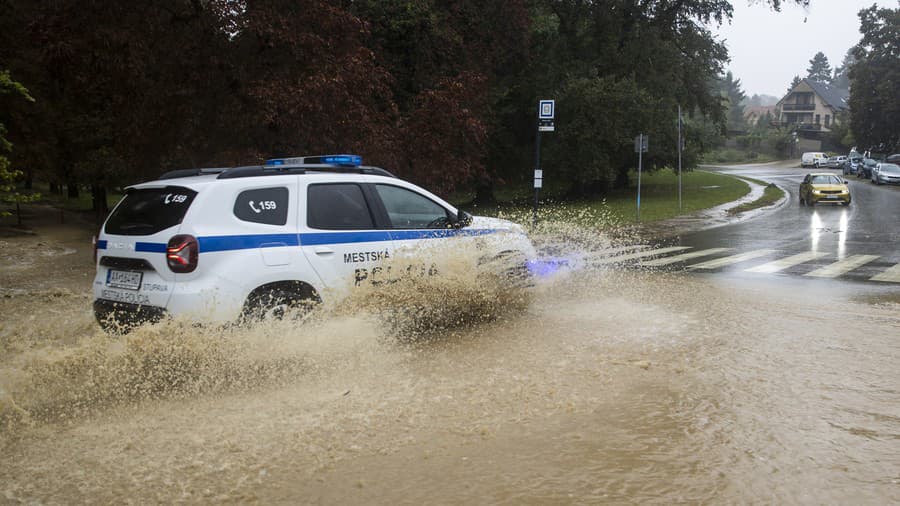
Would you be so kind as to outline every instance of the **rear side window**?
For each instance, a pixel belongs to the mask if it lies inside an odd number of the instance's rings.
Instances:
[[[374,221],[362,191],[359,185],[350,183],[339,183],[335,184],[317,184],[308,186],[307,223],[310,228],[337,230],[344,229],[374,229]]]
[[[178,187],[131,190],[127,193],[122,202],[117,206],[108,219],[105,228],[106,233],[116,235],[150,235],[180,224],[197,193],[190,189]]]
[[[271,188],[255,189],[243,191],[236,198],[233,210],[236,217],[244,221],[273,225],[286,225],[289,204],[289,190],[284,187]]]

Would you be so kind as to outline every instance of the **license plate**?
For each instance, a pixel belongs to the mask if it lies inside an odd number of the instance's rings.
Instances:
[[[132,290],[136,290],[140,289],[143,272],[113,270],[109,270],[107,274],[107,286],[114,288],[119,288]]]

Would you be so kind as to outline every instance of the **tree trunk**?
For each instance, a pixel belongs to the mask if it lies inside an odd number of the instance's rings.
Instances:
[[[92,202],[92,207],[99,221],[106,217],[109,211],[107,203],[106,190],[102,184],[91,184]]]
[[[79,192],[78,183],[71,179],[66,181],[67,193],[67,197],[73,199],[77,199],[79,196]]]
[[[476,184],[476,191],[473,203],[476,206],[487,206],[496,205],[497,201],[493,193],[493,181],[489,179],[485,179]]]
[[[628,168],[624,169],[619,169],[616,174],[615,183],[615,187],[621,189],[627,189],[629,186]]]

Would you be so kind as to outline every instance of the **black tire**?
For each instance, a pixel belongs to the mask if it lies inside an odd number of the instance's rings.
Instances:
[[[280,320],[289,314],[294,317],[301,317],[309,312],[320,301],[312,290],[297,285],[287,284],[283,285],[277,285],[255,291],[247,297],[241,317],[242,321],[260,321],[270,319]]]

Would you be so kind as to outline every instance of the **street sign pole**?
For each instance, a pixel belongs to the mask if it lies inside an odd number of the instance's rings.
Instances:
[[[539,191],[542,184],[542,180],[540,184],[537,178],[535,178],[534,187],[534,196],[533,219],[532,229],[536,228],[539,197]],[[534,169],[535,175],[541,173],[540,162],[540,147],[541,133],[539,127],[536,132],[535,149],[535,158]]]
[[[535,142],[534,184],[534,196],[533,221],[532,228],[536,228],[539,199],[539,191],[542,186],[542,171],[540,165],[540,148],[541,132],[555,132],[555,126],[554,122],[555,114],[555,100],[539,100],[538,115],[538,120]]]
[[[682,114],[680,104],[678,106],[678,151],[677,149],[678,157],[678,196],[679,210],[682,210],[682,151],[683,147],[682,132]]]
[[[641,133],[634,139],[635,147],[635,152],[637,152],[639,156],[637,190],[637,221],[640,222],[640,202],[641,184],[642,162],[642,153],[648,151],[648,136]]]
[[[643,134],[639,134],[638,152],[639,156],[638,174],[637,191],[637,221],[640,222],[640,214],[641,180],[642,164],[643,142]]]

